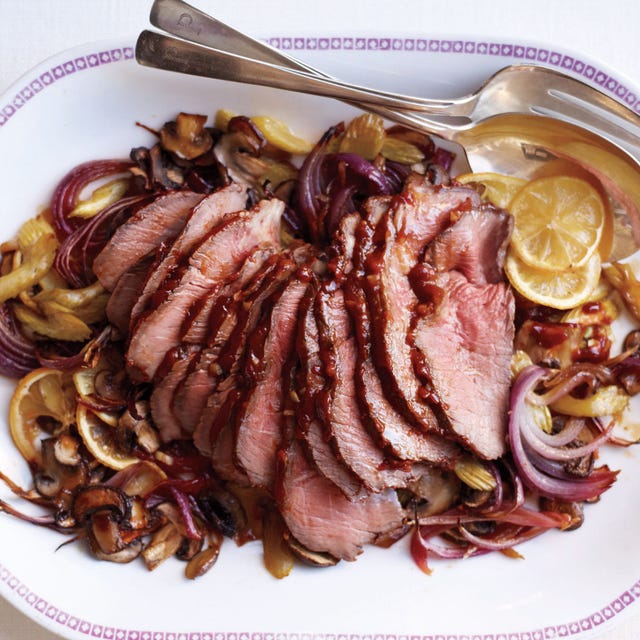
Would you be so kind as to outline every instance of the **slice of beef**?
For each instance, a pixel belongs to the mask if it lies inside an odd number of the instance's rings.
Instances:
[[[127,352],[127,359],[130,369],[144,379],[151,380],[165,353],[180,342],[181,330],[185,315],[192,304],[204,295],[215,295],[211,289],[222,287],[228,278],[237,271],[255,248],[259,246],[279,246],[281,218],[285,204],[275,199],[261,201],[250,211],[236,213],[226,217],[191,253],[182,270],[179,278],[170,278],[178,284],[167,285],[166,297],[159,306],[139,321],[132,333]]]
[[[465,186],[433,186],[427,177],[412,174],[405,183],[402,193],[394,198],[391,212],[398,240],[402,245],[401,249],[408,254],[409,259],[417,259],[427,244],[460,218],[464,212],[477,207],[481,204],[480,196],[475,189]]]
[[[271,490],[274,482],[276,453],[281,443],[281,436],[283,401],[283,372],[294,351],[296,330],[300,302],[308,286],[311,276],[309,267],[302,267],[293,276],[278,296],[268,301],[269,310],[257,328],[250,334],[243,376],[246,385],[236,414],[235,453],[236,462],[249,478],[252,485]]]
[[[465,444],[485,459],[495,459],[504,454],[510,383],[510,362],[513,350],[514,328],[514,298],[510,289],[505,283],[473,285],[460,272],[452,271],[436,276],[436,284],[445,294],[434,313],[418,320],[413,339],[421,358],[420,366],[426,369],[445,411],[450,430]]]
[[[221,479],[243,486],[251,486],[251,482],[247,476],[237,465],[235,461],[235,432],[233,424],[241,391],[238,383],[239,379],[235,375],[230,377],[221,383],[219,392],[212,397],[211,407],[215,408],[213,412],[214,417],[208,434],[209,440],[208,447],[212,468]]]
[[[276,251],[275,245],[259,246],[247,260],[231,282],[221,289],[217,296],[208,296],[194,306],[183,326],[183,338],[184,342],[196,343],[211,342],[211,325],[215,320],[215,314],[219,314],[222,310],[218,308],[218,301],[220,297],[231,297],[243,288]]]
[[[355,382],[357,347],[350,318],[345,306],[344,295],[341,289],[328,292],[322,290],[316,298],[316,313],[320,333],[321,355],[328,384],[319,395],[319,404],[335,452],[370,491],[377,493],[390,488],[402,488],[421,472],[416,468],[393,468],[383,451],[374,440],[362,419]]]
[[[201,194],[185,191],[177,191],[159,196],[151,203],[140,209],[114,232],[113,236],[93,262],[93,269],[100,282],[107,290],[112,291],[121,275],[135,265],[139,260],[155,251],[164,242],[176,236],[183,227],[191,211],[205,196]]]
[[[242,298],[258,287],[265,277],[276,267],[277,259],[272,248],[266,249],[258,248],[245,262],[235,278],[221,289],[212,310],[212,319],[206,337],[206,345],[199,353],[192,363],[184,378],[179,384],[174,395],[172,405],[175,416],[183,431],[193,433],[206,403],[208,396],[215,387],[217,377],[209,370],[214,366],[220,351],[229,338],[235,326],[238,315],[238,307]]]
[[[163,442],[168,442],[172,440],[188,437],[176,419],[171,407],[171,402],[176,387],[182,379],[192,360],[196,357],[200,347],[196,345],[179,345],[168,352],[158,370],[150,400],[150,407],[153,420]]]
[[[346,215],[342,218],[334,235],[328,252],[329,262],[329,268],[333,275],[334,280],[338,282],[342,282],[350,272],[352,268],[352,258],[355,248],[356,236],[355,232],[361,220],[361,216],[357,211]]]
[[[229,393],[241,385],[239,374],[244,358],[246,342],[248,337],[260,321],[265,301],[283,287],[297,267],[296,262],[287,254],[279,255],[275,265],[249,294],[239,300],[237,307],[237,319],[228,339],[220,351],[215,362],[210,366],[209,371],[215,378],[208,393],[206,405],[199,417],[193,436],[195,445],[203,455],[211,455],[216,438],[216,431],[214,427],[220,408],[224,403]]]
[[[357,397],[360,402],[361,416],[375,440],[392,456],[401,461],[428,462],[444,468],[451,467],[460,454],[460,447],[450,440],[433,433],[428,434],[421,430],[414,428],[391,404],[385,393],[371,356],[371,320],[362,288],[352,282],[345,290],[351,315],[354,319],[358,349],[354,377]]]
[[[154,262],[153,256],[149,256],[140,260],[120,277],[107,303],[106,314],[111,324],[118,328],[122,335],[127,336],[129,329],[132,309],[142,292],[149,270]]]
[[[391,197],[368,198],[363,207],[365,217],[355,230],[353,268],[344,286],[345,300],[353,322],[358,349],[354,380],[362,419],[375,441],[392,457],[400,461],[424,461],[445,467],[450,467],[459,454],[459,446],[435,434],[427,434],[423,431],[415,428],[394,408],[385,393],[373,361],[371,352],[372,322],[363,284],[366,259],[372,248],[374,228],[388,211],[391,203]]]
[[[510,289],[505,283],[502,269],[513,221],[506,212],[488,205],[484,205],[463,214],[458,221],[444,232],[433,242],[426,255],[430,268],[434,270],[433,283],[441,292],[441,299],[432,312],[418,320],[412,338],[418,350],[418,365],[428,375],[441,402],[450,428],[464,444],[483,457],[492,459],[504,454],[510,378],[510,362],[513,348],[515,303]]]
[[[412,364],[412,350],[407,341],[414,313],[420,301],[411,283],[410,273],[428,244],[464,212],[479,204],[479,196],[474,189],[459,187],[430,186],[425,180],[409,179],[403,192],[395,198],[387,215],[383,215],[374,233],[374,250],[367,256],[365,276],[362,280],[373,320],[372,343],[372,355],[388,399],[405,418],[426,432],[445,434],[445,429],[441,426],[434,410],[438,411],[437,400],[429,383],[416,377]]]
[[[350,501],[337,486],[317,470],[307,459],[299,442],[292,438],[288,445],[282,449],[279,455],[279,466],[275,492],[279,509],[289,530],[296,540],[312,551],[327,553],[336,558],[352,561],[362,552],[363,546],[402,527],[404,523],[404,514],[394,490],[387,490],[377,494],[372,494],[360,501]]]
[[[469,282],[479,285],[504,281],[503,266],[514,220],[507,212],[486,203],[463,214],[458,221],[437,237],[430,246],[425,259],[439,272],[457,270],[463,273]]]
[[[181,263],[192,250],[226,215],[245,209],[247,197],[246,190],[241,185],[231,184],[207,196],[195,206],[186,220],[184,227],[167,249],[149,274],[143,290],[132,310],[132,314],[134,322],[149,305],[153,295],[163,282]]]
[[[314,283],[309,286],[301,303],[299,324],[296,339],[296,349],[299,361],[295,392],[299,401],[295,406],[297,432],[305,451],[319,471],[339,488],[349,500],[354,500],[365,496],[366,492],[362,483],[355,473],[336,456],[329,441],[325,436],[326,431],[321,417],[317,409],[318,399],[328,383],[324,374],[320,356],[319,333],[314,309],[318,286]]]

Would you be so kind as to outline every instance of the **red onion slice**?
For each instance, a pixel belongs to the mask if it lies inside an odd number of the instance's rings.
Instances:
[[[7,376],[17,378],[21,377],[39,366],[34,343],[27,339],[20,330],[7,303],[3,303],[0,307],[0,373]]]
[[[111,175],[126,172],[133,166],[131,162],[122,160],[100,160],[87,162],[79,165],[72,169],[62,180],[55,189],[51,202],[51,212],[54,226],[60,239],[64,239],[84,222],[81,218],[74,219],[67,216],[78,203],[81,192],[87,185],[96,180]]]
[[[534,365],[526,368],[520,373],[514,384],[511,397],[509,428],[509,442],[515,465],[525,485],[540,495],[571,502],[592,499],[602,494],[615,480],[618,472],[604,467],[591,473],[589,477],[567,480],[549,476],[534,466],[528,455],[523,443],[522,430],[527,428],[527,422],[531,419],[529,410],[527,397],[547,373],[543,368]]]

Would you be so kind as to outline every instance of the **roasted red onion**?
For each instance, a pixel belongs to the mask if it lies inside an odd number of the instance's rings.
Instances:
[[[325,187],[322,174],[322,170],[328,146],[331,140],[342,132],[343,126],[331,127],[322,137],[311,152],[306,157],[299,172],[297,188],[295,192],[295,207],[299,212],[304,222],[306,230],[312,242],[316,242],[322,237],[321,228],[323,221],[322,211],[323,205],[321,198]]]
[[[0,307],[0,373],[7,376],[18,378],[38,367],[38,361],[36,357],[35,345],[23,335],[15,320],[8,304],[4,302]]]
[[[58,237],[62,240],[83,224],[83,220],[79,218],[69,218],[68,215],[77,204],[82,190],[89,184],[94,181],[107,176],[127,172],[132,165],[129,161],[119,160],[99,160],[81,164],[70,171],[57,186],[51,201],[51,212],[54,226]]]
[[[570,479],[554,477],[535,465],[523,443],[523,431],[538,427],[531,427],[532,418],[528,403],[527,397],[544,378],[547,374],[547,370],[534,365],[526,368],[517,376],[511,395],[511,411],[509,425],[509,441],[515,465],[525,485],[539,495],[571,502],[593,499],[608,489],[615,480],[618,472],[609,470],[606,466],[592,471],[588,477]]]
[[[103,210],[83,225],[70,230],[59,247],[54,264],[56,271],[73,287],[81,288],[87,286],[96,280],[92,271],[91,266],[94,258],[107,241],[117,226],[136,209],[149,201],[150,195],[135,195],[123,198]]]

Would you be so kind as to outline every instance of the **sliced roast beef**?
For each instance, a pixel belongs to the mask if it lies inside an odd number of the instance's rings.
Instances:
[[[204,295],[211,295],[214,287],[222,287],[227,279],[240,268],[250,253],[258,246],[280,246],[280,222],[284,207],[282,201],[274,200],[262,200],[252,211],[236,213],[226,217],[191,253],[178,278],[171,278],[172,282],[177,281],[167,292],[162,303],[139,321],[131,335],[126,358],[131,369],[147,380],[152,378],[165,353],[179,343],[184,318],[190,306]]]
[[[434,270],[433,285],[441,291],[440,299],[431,313],[425,315],[417,321],[413,341],[418,350],[416,362],[428,375],[443,406],[449,426],[461,441],[482,457],[492,459],[504,454],[510,378],[510,363],[513,347],[515,302],[511,291],[504,281],[502,268],[513,222],[506,212],[486,204],[463,214],[458,221],[439,236],[432,244],[426,256]]]
[[[354,212],[342,218],[334,235],[329,251],[329,266],[334,278],[338,282],[342,282],[352,269],[352,258],[355,248],[356,230],[362,218],[358,212]]]
[[[438,236],[430,246],[425,259],[439,272],[457,270],[463,273],[470,282],[480,285],[488,283],[496,283],[504,280],[503,267],[513,223],[512,218],[507,212],[486,203],[463,214],[458,221]]]
[[[195,358],[200,347],[196,345],[179,345],[168,352],[158,370],[157,375],[150,398],[150,405],[152,418],[163,442],[168,442],[175,439],[183,438],[189,436],[181,428],[171,408],[171,402],[176,387],[185,375],[191,361]]]
[[[218,476],[224,480],[243,486],[251,486],[250,480],[235,462],[235,434],[233,423],[240,394],[240,389],[236,375],[230,377],[221,383],[219,392],[212,396],[211,408],[215,408],[212,413],[214,417],[207,435],[211,441],[207,443],[212,467]]]
[[[177,388],[173,398],[172,407],[177,420],[184,432],[193,433],[197,425],[200,416],[206,404],[207,398],[215,386],[217,378],[209,369],[214,366],[221,349],[227,342],[235,326],[242,297],[251,294],[275,267],[278,259],[273,253],[273,248],[265,249],[257,248],[232,280],[221,289],[212,311],[212,321],[206,334],[206,345],[194,360]]]
[[[418,320],[414,336],[414,343],[441,402],[444,408],[450,428],[463,443],[483,458],[494,459],[504,454],[510,383],[510,362],[513,350],[514,328],[514,297],[506,283],[472,285],[461,272],[451,271],[437,276],[436,284],[445,294],[434,313]]]
[[[207,296],[190,310],[188,317],[183,326],[183,341],[193,343],[212,342],[211,325],[216,320],[211,316],[220,312],[217,308],[219,296],[230,297],[247,285],[253,276],[258,273],[267,260],[275,253],[276,247],[271,245],[265,246],[260,245],[245,262],[242,268],[230,282],[221,290],[217,296]],[[219,340],[225,334],[221,334]]]
[[[354,379],[356,388],[356,395],[360,403],[361,417],[378,444],[399,460],[416,462],[420,461],[432,463],[440,467],[451,467],[460,454],[460,448],[454,442],[434,433],[428,434],[421,430],[414,428],[400,413],[395,410],[385,393],[371,356],[371,321],[363,290],[355,281],[345,288],[350,312],[354,320],[358,349]]]
[[[415,375],[412,365],[412,350],[407,340],[414,312],[420,302],[410,280],[410,273],[427,245],[465,211],[479,204],[479,196],[474,189],[459,187],[432,187],[425,180],[409,179],[403,193],[394,199],[390,212],[382,217],[374,232],[375,250],[367,257],[366,274],[362,281],[365,287],[374,327],[372,333],[372,355],[389,400],[400,413],[413,424],[428,432],[445,433],[435,414],[437,401],[428,382],[420,379]]]
[[[364,545],[375,541],[378,537],[399,529],[404,524],[404,514],[394,490],[387,490],[378,494],[372,494],[362,500],[352,502],[339,490],[337,486],[318,471],[307,459],[299,443],[294,438],[279,454],[279,470],[276,490],[277,504],[288,528],[295,539],[312,551],[328,553],[335,558],[353,561],[361,553]]]
[[[295,392],[299,400],[295,407],[297,431],[307,454],[321,473],[330,480],[351,500],[366,496],[363,484],[353,471],[338,458],[325,435],[326,430],[317,408],[318,399],[327,384],[320,356],[319,334],[315,313],[315,300],[318,290],[318,286],[314,283],[309,286],[300,306],[300,318],[296,339],[296,349],[299,361]]]
[[[309,268],[300,268],[275,299],[268,301],[269,309],[258,328],[252,332],[249,338],[244,370],[245,389],[236,415],[235,456],[237,463],[250,479],[252,484],[269,490],[273,488],[276,454],[281,441],[283,398],[283,373],[286,363],[291,359],[294,352],[296,329],[300,302],[309,284]]]
[[[245,188],[235,184],[231,184],[207,196],[193,208],[185,223],[184,227],[149,274],[141,294],[132,310],[134,322],[147,307],[154,293],[162,283],[179,265],[191,251],[222,219],[225,215],[245,209],[247,197]]]
[[[142,291],[150,269],[154,261],[153,257],[149,256],[140,260],[120,277],[109,299],[106,309],[106,314],[111,324],[118,328],[123,337],[128,334],[132,310]]]
[[[204,198],[203,194],[185,191],[176,191],[158,197],[151,203],[140,209],[115,231],[113,236],[93,262],[93,270],[101,283],[107,290],[112,291],[121,275],[135,265],[139,260],[155,251],[164,242],[176,236],[183,227],[192,209]]]
[[[452,442],[434,433],[429,434],[412,426],[392,405],[385,393],[371,356],[372,322],[363,286],[366,260],[372,248],[374,228],[390,208],[391,197],[368,198],[363,208],[366,219],[361,221],[355,231],[355,250],[353,258],[353,268],[344,286],[345,299],[353,322],[358,350],[354,377],[357,397],[360,404],[361,417],[375,441],[391,456],[401,461],[429,462],[441,467],[450,467],[459,455],[461,449]]]
[[[398,241],[402,246],[396,249],[402,249],[410,260],[416,261],[427,244],[452,224],[456,222],[464,212],[479,206],[481,202],[478,192],[471,187],[461,186],[448,187],[443,185],[433,186],[427,177],[412,174],[405,183],[402,193],[394,198],[391,212]]]
[[[200,415],[193,435],[196,446],[203,455],[212,455],[212,444],[216,438],[215,422],[219,411],[229,393],[241,385],[239,375],[243,362],[247,338],[255,328],[260,320],[265,302],[277,291],[283,287],[297,267],[296,262],[287,254],[279,256],[273,269],[269,269],[265,276],[250,293],[238,301],[236,322],[229,337],[220,351],[214,364],[215,374],[209,370],[216,377],[208,391],[207,403]]]
[[[362,420],[355,382],[357,347],[350,318],[345,306],[343,290],[339,289],[331,292],[321,291],[316,299],[316,314],[319,320],[321,353],[328,384],[319,395],[319,404],[334,450],[345,463],[370,491],[377,493],[389,488],[402,488],[418,473],[418,469],[393,469],[383,451],[374,440]]]

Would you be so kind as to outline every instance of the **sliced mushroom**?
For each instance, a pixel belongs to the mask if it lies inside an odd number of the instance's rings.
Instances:
[[[573,530],[577,529],[583,524],[584,518],[584,510],[583,503],[579,502],[569,502],[543,497],[540,500],[540,508],[545,511],[550,511],[563,514],[568,514],[571,520],[569,525],[562,530]]]
[[[184,183],[183,171],[162,148],[159,143],[148,149],[144,147],[133,149],[130,158],[137,165],[131,168],[131,173],[143,179],[145,190],[150,191],[157,189],[175,189],[181,187]]]
[[[118,429],[120,436],[123,440],[128,441],[131,445],[136,444],[142,449],[148,453],[155,453],[160,447],[160,440],[157,432],[152,426],[150,420],[150,414],[148,402],[138,401],[133,408],[126,409],[121,415],[118,422]]]
[[[130,512],[130,498],[119,489],[105,485],[94,485],[90,486],[79,486],[75,493],[72,505],[72,514],[78,524],[87,524],[95,513],[102,512],[107,512],[111,514],[116,521],[121,522],[128,519]]]
[[[241,502],[235,494],[221,487],[213,487],[197,496],[197,503],[203,516],[209,524],[214,526],[222,532],[222,534],[228,537],[234,537],[239,533],[247,529],[247,515]]]
[[[434,468],[424,473],[416,480],[409,484],[408,489],[418,498],[426,501],[426,505],[420,506],[420,517],[437,514],[442,512],[449,508],[452,504],[458,500],[460,494],[462,483],[455,474],[442,471]]]
[[[236,116],[229,121],[227,132],[221,136],[214,148],[216,159],[226,168],[229,175],[234,181],[250,185],[255,187],[260,186],[260,178],[266,174],[271,161],[260,156],[266,144],[266,140],[257,127],[247,118],[243,116]]]
[[[181,543],[175,555],[182,560],[189,561],[202,551],[204,541],[203,539],[183,538]]]
[[[57,461],[62,465],[73,466],[79,465],[82,461],[79,451],[80,443],[78,440],[69,434],[63,432],[56,440],[54,444],[54,454]]]
[[[95,557],[100,560],[104,560],[116,563],[129,563],[138,557],[144,548],[144,544],[142,540],[138,538],[133,541],[122,549],[116,552],[109,554],[103,551],[89,538],[91,550]]]
[[[109,513],[103,512],[95,513],[91,518],[91,523],[88,534],[95,544],[98,549],[105,554],[110,555],[122,550],[125,546],[121,536],[118,523],[113,519]]]
[[[50,498],[55,498],[63,489],[71,489],[86,482],[88,474],[86,464],[80,459],[76,465],[64,464],[58,459],[58,454],[63,459],[75,459],[74,455],[69,456],[69,452],[65,443],[56,447],[58,438],[47,438],[41,442],[42,452],[42,465],[34,475],[34,481],[36,489],[41,495]]]
[[[176,154],[180,158],[190,160],[198,157],[209,151],[214,143],[210,132],[205,127],[207,116],[180,112],[175,121],[166,122],[160,132],[161,144],[166,150]]]
[[[182,543],[182,537],[177,527],[172,523],[167,523],[154,534],[151,540],[142,553],[146,566],[150,571],[155,569],[163,562],[177,552]]]
[[[297,559],[310,566],[319,567],[327,567],[336,565],[338,560],[329,554],[327,553],[313,551],[302,545],[299,541],[289,534],[288,533],[286,540],[289,547],[293,552]]]

